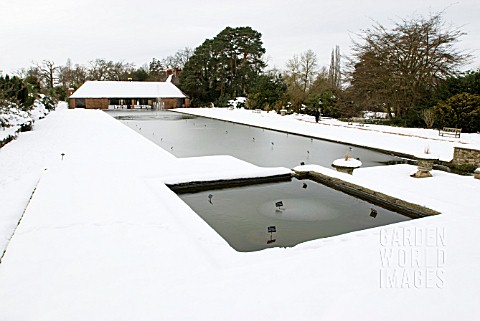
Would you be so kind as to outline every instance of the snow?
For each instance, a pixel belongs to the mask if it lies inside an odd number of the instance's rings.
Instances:
[[[155,98],[159,97],[164,98],[185,98],[186,96],[171,82],[146,82],[124,81],[87,81],[70,96],[70,98]]]
[[[30,124],[37,120],[45,117],[48,113],[48,111],[38,98],[34,101],[34,105],[32,109],[28,111],[23,111],[15,104],[11,103],[7,106],[0,106],[0,142],[5,141],[9,138],[16,138],[22,126]]]
[[[338,159],[333,162],[332,165],[335,166],[340,167],[357,168],[361,166],[362,165],[361,161],[357,160],[358,159],[350,158],[346,159],[342,158],[343,159]]]
[[[101,111],[61,108],[36,123],[34,131],[20,134],[18,139],[0,149],[0,235],[4,246],[14,231],[0,266],[0,320],[240,320],[253,319],[292,320],[472,320],[479,314],[480,276],[478,272],[480,261],[478,226],[480,222],[476,202],[480,189],[480,180],[434,170],[431,178],[416,179],[410,177],[417,167],[409,165],[382,166],[357,169],[350,175],[316,165],[301,166],[305,170],[313,170],[440,211],[439,215],[308,242],[292,248],[278,248],[250,253],[237,253],[177,196],[166,187],[165,183],[288,173],[289,169],[259,168],[225,155],[178,159]],[[411,155],[424,148],[426,143],[445,157],[450,155],[452,146],[460,141],[478,146],[476,136],[462,134],[462,139],[446,140],[428,136],[391,134],[372,126],[372,131],[342,125],[330,120],[316,124],[303,117],[210,108],[202,110],[182,110],[251,124],[278,127],[289,131],[368,143],[383,149],[399,149]],[[393,286],[389,287],[388,273],[397,273]],[[15,227],[27,204],[21,223]]]
[[[439,156],[435,154],[425,153],[416,153],[418,154],[414,154],[414,156],[416,159],[431,160],[438,160],[439,158]]]
[[[40,95],[40,99],[36,99],[34,102],[33,108],[32,109],[29,113],[35,122],[36,121],[40,119],[43,119],[49,112],[45,107],[45,105],[41,103],[41,99],[42,99],[46,96],[42,94]]]
[[[33,122],[33,120],[28,112],[20,110],[16,105],[12,104],[9,106],[4,107],[0,106],[0,142],[6,140],[10,137],[16,137],[22,126]]]
[[[382,112],[381,112],[363,111],[363,118],[366,119],[387,119],[388,117],[388,113]]]
[[[8,128],[3,127],[1,128],[0,133],[0,142],[2,142],[5,140],[6,140],[11,137],[16,137],[17,133],[20,128],[19,126],[13,126],[11,127],[6,127]]]
[[[194,157],[177,160],[177,165],[182,168],[181,172],[174,170],[170,173],[164,174],[163,179],[164,183],[170,185],[192,182],[192,177],[196,182],[209,181],[224,180],[242,178],[257,178],[269,176],[285,175],[290,172],[284,168],[261,168],[246,162],[227,155],[220,155],[216,156]]]
[[[245,97],[237,97],[233,100],[229,100],[228,103],[230,107],[236,108],[242,106],[244,106],[247,100],[247,98]]]

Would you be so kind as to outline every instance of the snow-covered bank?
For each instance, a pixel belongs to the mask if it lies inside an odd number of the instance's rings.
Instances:
[[[170,184],[184,183],[193,180],[203,181],[240,178],[249,178],[287,174],[292,171],[285,168],[261,168],[228,156],[219,155],[210,157],[178,159],[101,111],[71,110],[64,109],[53,113],[47,118],[37,122],[34,131],[21,134],[16,141],[5,146],[0,151],[0,166],[2,170],[0,188],[2,199],[0,203],[0,253],[2,253],[28,201],[33,190],[44,171],[59,163],[63,164],[73,162],[79,167],[96,168],[106,167],[110,171],[115,171],[120,176],[133,172],[144,177],[161,176]],[[97,179],[92,175],[91,180]]]
[[[16,138],[22,127],[28,127],[32,125],[33,121],[32,117],[28,112],[20,110],[16,105],[12,104],[11,106],[4,107],[0,105],[0,147],[2,146],[12,139]]]
[[[327,118],[322,119],[319,123],[315,123],[314,117],[306,115],[293,115],[281,116],[273,112],[252,113],[252,111],[243,109],[213,108],[181,108],[174,111],[235,122],[314,137],[339,142],[367,147],[412,156],[421,152],[428,147],[431,152],[439,156],[441,161],[450,161],[453,157],[454,147],[458,145],[476,149],[480,148],[480,134],[470,134],[462,133],[461,138],[445,137],[439,136],[437,130],[427,129],[403,128],[369,124],[362,127]]]
[[[38,98],[34,103],[32,110],[28,111],[23,111],[16,105],[12,103],[7,106],[0,106],[0,148],[4,145],[17,137],[19,133],[22,129],[30,129],[34,122],[45,117],[48,113],[48,111],[43,103]]]
[[[473,320],[480,312],[477,302],[480,295],[480,256],[477,245],[480,240],[476,227],[480,224],[475,202],[480,190],[480,180],[434,171],[432,178],[416,179],[409,177],[417,168],[407,165],[355,169],[353,176],[326,169],[316,169],[354,182],[440,211],[440,215],[309,242],[289,249],[280,248],[251,253],[237,253],[164,184],[168,180],[184,181],[211,178],[216,168],[222,171],[219,177],[289,171],[285,169],[261,169],[225,156],[179,160],[100,111],[66,110],[53,113],[38,124],[33,132],[23,134],[0,151],[2,200],[0,214],[15,212],[3,200],[20,209],[38,180],[37,189],[0,265],[0,320],[241,320],[252,319],[297,320],[441,320],[446,319]],[[273,125],[278,119],[265,116]],[[22,194],[22,199],[15,200],[15,194]]]

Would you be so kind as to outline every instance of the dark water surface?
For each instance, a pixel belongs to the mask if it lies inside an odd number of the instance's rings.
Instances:
[[[238,252],[255,251],[271,247],[290,247],[306,241],[408,220],[406,216],[390,211],[312,181],[292,179],[293,181],[216,190],[178,195]],[[398,159],[394,157],[366,149],[314,139],[221,121],[164,111],[109,111],[108,113],[177,157],[186,157],[216,155],[231,155],[259,166],[273,167],[280,166],[291,168],[303,162],[329,167],[334,160],[349,152],[356,158],[360,158],[364,167],[381,165]],[[267,227],[275,227],[275,232],[269,233]],[[279,209],[275,204],[280,201],[284,204]],[[373,208],[377,215],[371,214]]]
[[[350,152],[352,157],[361,159],[363,167],[375,166],[397,160],[397,157],[366,149],[314,139],[239,124],[165,111],[136,111],[108,111],[108,113],[177,157],[185,157],[215,155],[230,155],[259,166],[272,167],[281,166],[291,168],[298,165],[302,162],[330,167],[333,161],[344,156],[346,152]]]
[[[300,180],[294,179],[289,182],[274,183],[179,195],[196,212],[236,250],[242,252],[259,250],[271,247],[290,247],[306,241],[384,225],[409,220],[407,217],[371,204],[309,180]],[[275,226],[276,232],[271,235],[268,231],[268,226]],[[275,204],[280,201],[284,204],[279,209]],[[371,216],[373,208],[377,213],[376,217]]]

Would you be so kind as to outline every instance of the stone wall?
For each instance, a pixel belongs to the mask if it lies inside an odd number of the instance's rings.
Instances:
[[[463,147],[455,147],[454,150],[454,156],[452,162],[455,165],[469,165],[480,166],[480,150],[476,149],[472,149]]]
[[[421,205],[411,203],[362,186],[351,183],[338,178],[329,176],[325,174],[312,171],[308,172],[296,172],[299,178],[306,178],[311,179],[327,186],[372,203],[397,212],[412,218],[418,218],[427,216],[440,214],[439,212],[425,207]]]

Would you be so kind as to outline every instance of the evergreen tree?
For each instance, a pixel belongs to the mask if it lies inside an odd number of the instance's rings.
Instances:
[[[460,128],[465,132],[480,132],[480,95],[476,95],[467,93],[461,93],[451,97],[444,101],[439,102],[433,109],[435,116],[435,123],[438,128],[449,127]]]
[[[464,93],[468,93],[473,94],[480,95],[480,70],[475,71],[470,71],[463,75],[454,77],[450,77],[443,81],[436,92],[435,96],[433,100],[433,104],[436,104],[438,101],[445,100],[457,94]]]
[[[29,91],[27,86],[21,78],[15,76],[11,77],[8,75],[4,76],[6,77],[0,76],[0,101],[3,101],[5,103],[14,103],[23,109],[29,109],[33,104],[34,99],[29,95]]]
[[[258,76],[255,81],[254,85],[251,90],[251,92],[248,96],[248,105],[252,108],[257,108],[264,109],[266,108],[279,110],[284,106],[286,102],[285,95],[287,87],[280,74],[270,73],[266,73]]]
[[[148,66],[149,80],[152,81],[164,81],[166,78],[166,74],[165,69],[160,60],[153,58],[151,62],[150,62]]]
[[[181,88],[192,97],[192,104],[199,105],[211,102],[225,102],[232,97],[248,95],[251,91],[255,81],[265,66],[265,62],[262,59],[265,52],[261,38],[261,34],[249,27],[241,27],[235,28],[227,27],[212,39],[205,40],[203,44],[196,48],[186,64],[180,76]]]

